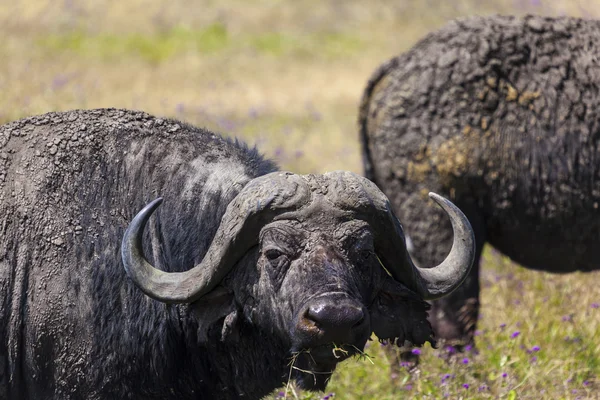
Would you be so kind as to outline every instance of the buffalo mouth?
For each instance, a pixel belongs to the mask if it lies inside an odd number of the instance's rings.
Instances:
[[[345,360],[361,352],[363,350],[353,345],[343,345],[339,346],[334,344],[326,344],[314,347],[308,350],[301,351],[300,354],[304,354],[316,363],[334,364]]]
[[[296,381],[299,387],[304,390],[319,391],[325,390],[328,382],[338,363],[362,353],[363,345],[359,347],[351,344],[340,345],[330,344],[325,344],[314,347],[297,351],[292,351],[293,355],[290,362],[291,375]]]

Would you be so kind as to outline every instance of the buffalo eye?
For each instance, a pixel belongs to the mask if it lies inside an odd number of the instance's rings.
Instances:
[[[266,258],[270,261],[273,262],[277,261],[279,258],[285,256],[285,255],[280,249],[272,248],[268,248],[270,249],[266,249],[264,253]]]
[[[363,237],[361,237],[356,240],[355,239],[350,248],[350,254],[351,258],[360,263],[367,263],[371,260],[375,253],[374,245],[372,239],[368,234]]]
[[[366,261],[370,259],[370,257],[375,253],[370,249],[363,249],[358,252],[358,256],[362,261]]]
[[[264,250],[264,255],[273,268],[278,269],[284,269],[289,262],[289,257],[281,248],[270,247]]]

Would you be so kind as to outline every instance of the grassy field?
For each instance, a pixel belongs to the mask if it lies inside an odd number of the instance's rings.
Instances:
[[[66,0],[56,1],[22,0],[0,4],[0,123],[45,111],[79,108],[118,107],[141,109],[159,115],[176,117],[253,143],[287,169],[303,173],[342,169],[361,172],[356,126],[357,104],[366,80],[378,64],[413,45],[421,36],[458,16],[493,13],[600,16],[600,0],[576,1],[404,0],[400,1],[316,0],[299,1],[261,0],[152,1],[148,0]],[[424,348],[419,374],[399,373],[390,378],[389,364],[379,342],[371,342],[366,351],[370,357],[343,363],[324,394],[300,393],[292,387],[282,387],[271,398],[338,399],[454,398],[561,399],[600,398],[600,341],[597,337],[600,319],[600,274],[553,275],[523,270],[491,249],[487,249],[482,277],[483,297],[477,349],[447,363],[440,357],[447,349]]]

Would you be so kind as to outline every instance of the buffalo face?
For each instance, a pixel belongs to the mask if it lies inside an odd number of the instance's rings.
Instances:
[[[288,337],[293,373],[305,388],[322,390],[337,363],[361,351],[371,334],[370,314],[368,309],[382,271],[381,267],[375,268],[375,256],[372,236],[365,222],[349,221],[325,225],[331,228],[324,231],[321,218],[310,218],[304,222],[281,220],[264,227],[260,236],[260,254],[258,262],[261,277],[256,296],[261,298],[259,315],[267,315],[274,312],[281,315],[277,318],[279,334]]]

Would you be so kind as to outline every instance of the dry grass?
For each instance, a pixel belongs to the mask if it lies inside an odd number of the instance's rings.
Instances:
[[[358,100],[367,79],[378,64],[411,46],[421,36],[457,16],[494,13],[599,16],[600,0],[574,1],[408,0],[404,1],[312,0],[302,1],[264,0],[252,1],[230,0],[213,1],[75,0],[51,1],[25,0],[0,4],[0,122],[54,110],[101,107],[121,107],[141,109],[159,115],[176,117],[245,139],[279,161],[283,167],[298,172],[322,172],[341,168],[361,172],[359,149],[355,125]],[[348,360],[341,365],[328,388],[340,399],[440,398],[521,398],[538,399],[597,398],[600,351],[596,334],[600,317],[600,288],[595,283],[598,274],[551,275],[522,270],[488,250],[482,279],[483,293],[478,354],[468,354],[468,363],[445,364],[431,349],[425,349],[420,375],[401,374],[391,384],[388,363],[378,344],[367,348],[373,362]],[[319,398],[323,396],[289,391],[288,397]]]

